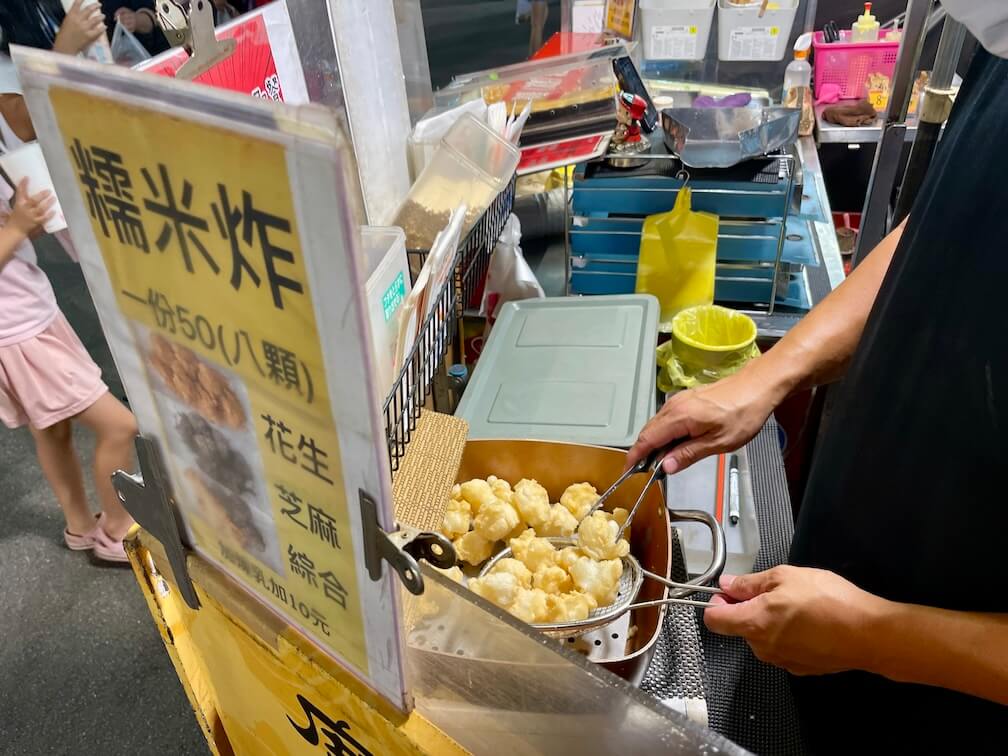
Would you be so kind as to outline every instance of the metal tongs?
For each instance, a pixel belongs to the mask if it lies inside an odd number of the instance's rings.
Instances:
[[[706,511],[698,510],[668,510],[669,522],[694,521],[706,525],[712,534],[713,546],[711,563],[703,573],[685,583],[675,583],[650,573],[646,575],[665,584],[674,590],[667,599],[636,604],[633,608],[674,603],[706,607],[707,603],[684,598],[695,593],[717,594],[724,593],[719,589],[704,586],[718,579],[725,566],[726,548],[724,531],[715,517]],[[622,538],[652,486],[667,476],[662,466],[672,447],[663,447],[653,451],[646,457],[625,471],[600,497],[587,513],[585,519],[601,508],[616,490],[634,475],[649,474],[649,478],[617,533],[616,540]]]

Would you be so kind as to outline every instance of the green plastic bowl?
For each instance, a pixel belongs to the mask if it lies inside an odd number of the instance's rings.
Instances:
[[[672,319],[672,333],[675,353],[682,362],[697,368],[714,368],[742,358],[747,354],[756,338],[757,329],[753,320],[744,314],[718,305],[699,305],[682,310]]]

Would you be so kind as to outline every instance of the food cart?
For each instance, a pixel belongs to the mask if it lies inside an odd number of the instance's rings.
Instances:
[[[514,304],[498,321],[487,354],[506,361],[508,340],[543,354],[637,344],[610,380],[601,362],[573,391],[573,409],[537,395],[538,413],[513,414],[531,395],[514,386],[534,383],[530,366],[507,382],[487,360],[474,376],[457,415],[430,411],[428,398],[447,354],[461,360],[459,324],[482,286],[489,259],[515,199],[511,174],[543,155],[542,142],[523,144],[522,157],[500,147],[483,175],[490,190],[450,250],[441,280],[429,289],[389,370],[374,338],[380,318],[370,312],[370,247],[379,258],[420,253],[386,224],[401,216],[411,191],[405,141],[415,100],[382,76],[402,80],[403,62],[375,36],[395,29],[388,2],[357,19],[332,0],[326,12],[294,0],[276,3],[209,36],[192,27],[193,55],[173,50],[136,73],[19,49],[15,54],[29,106],[100,316],[140,425],[139,475],[119,474],[115,484],[141,528],[127,542],[132,568],[213,753],[649,753],[744,752],[709,726],[764,747],[797,742],[786,677],[749,656],[741,641],[710,639],[692,606],[661,603],[682,594],[661,581],[705,583],[727,560],[732,569],[762,569],[785,560],[792,522],[774,422],[741,451],[739,465],[717,458],[669,481],[664,495],[633,478],[607,506],[643,505],[628,538],[631,555],[659,578],[634,593],[645,604],[587,632],[547,636],[445,576],[454,559],[452,544],[438,531],[454,484],[469,480],[536,478],[555,502],[569,484],[587,480],[601,492],[622,473],[624,448],[655,407],[653,308],[646,297],[565,298],[542,309]],[[767,298],[745,294],[764,340],[778,337],[843,278],[814,141],[805,139],[773,162],[773,180],[737,177],[642,174],[640,182],[583,165],[574,173],[564,255],[572,294],[624,292],[576,290],[598,264],[604,286],[622,285],[620,262],[600,260],[595,248],[640,233],[644,191],[674,196],[686,183],[751,219],[722,234],[743,251],[745,232],[764,242],[753,259],[719,258],[721,280],[748,269]],[[736,34],[727,26],[708,40],[733,64],[754,55],[776,72],[780,32]],[[227,81],[218,64],[263,39],[274,60],[250,77],[247,62]],[[734,472],[742,505],[737,524],[725,525],[725,490]],[[392,284],[379,290],[386,322],[410,297]],[[686,50],[688,41],[653,32],[662,50]],[[618,411],[579,422],[609,396]],[[595,52],[544,66],[596,65]],[[615,18],[631,37],[632,4]],[[769,184],[760,213],[746,204]],[[677,89],[648,81],[672,103]],[[391,60],[352,58],[351,48]],[[440,95],[451,99],[479,74]],[[806,5],[786,6],[791,25]],[[597,326],[563,331],[585,317]]]
[[[709,742],[733,753],[730,743],[641,694],[632,685],[481,602],[410,554],[437,560],[438,539],[402,524],[442,499],[453,481],[438,474],[456,464],[464,446],[464,425],[419,422],[408,408],[401,417],[417,458],[410,476],[408,454],[401,457],[396,482],[411,510],[395,515],[391,463],[366,327],[350,186],[354,178],[351,149],[339,120],[332,112],[280,105],[195,85],[19,50],[18,62],[52,174],[64,197],[84,269],[142,430],[140,476],[121,475],[116,484],[144,529],[129,543],[133,566],[212,748],[218,752],[430,752],[485,752],[502,739],[555,745],[612,741],[646,750],[694,750]],[[440,624],[458,631],[457,649],[419,648],[410,662],[409,629],[431,610],[416,601],[435,602]],[[98,104],[120,126],[113,146],[103,121],[82,116]],[[421,388],[408,379],[402,388],[409,403]],[[211,230],[225,242],[210,245]],[[170,156],[156,147],[173,143]]]

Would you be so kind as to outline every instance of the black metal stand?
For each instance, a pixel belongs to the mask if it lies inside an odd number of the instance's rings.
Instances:
[[[186,567],[186,548],[181,539],[172,497],[170,480],[164,468],[159,448],[153,440],[138,435],[135,442],[140,468],[139,476],[117,470],[113,475],[112,482],[124,506],[136,522],[159,541],[163,546],[171,568],[173,579],[188,606],[196,611],[201,605]]]

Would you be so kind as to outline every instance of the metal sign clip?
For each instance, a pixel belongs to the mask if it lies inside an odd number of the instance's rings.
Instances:
[[[396,531],[388,533],[379,526],[377,504],[371,496],[360,489],[361,518],[364,538],[364,549],[365,563],[370,577],[374,582],[382,578],[382,560],[386,561],[398,574],[406,588],[416,596],[424,592],[424,584],[417,560],[424,559],[436,567],[446,569],[455,565],[456,558],[452,542],[439,533],[427,532],[401,524]]]
[[[138,435],[135,442],[140,468],[140,476],[117,470],[112,477],[112,483],[125,508],[137,523],[163,545],[176,584],[187,605],[194,610],[199,609],[200,603],[186,566],[186,548],[182,543],[175,515],[170,482],[164,467],[156,442]]]
[[[176,0],[158,0],[156,5],[159,22],[169,42],[174,46],[184,46],[190,51],[190,57],[178,70],[174,76],[179,79],[191,80],[210,69],[217,64],[226,59],[235,51],[237,44],[234,39],[217,39],[215,30],[214,4],[209,0],[190,0],[188,11]]]

